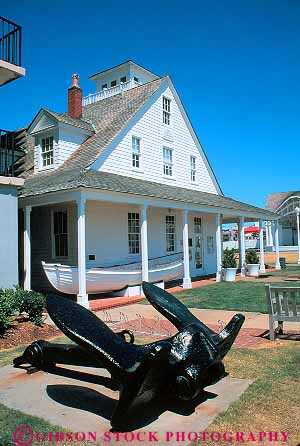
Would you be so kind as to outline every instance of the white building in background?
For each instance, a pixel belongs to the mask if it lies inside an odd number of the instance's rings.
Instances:
[[[118,264],[127,269],[131,263],[140,262],[141,280],[149,280],[151,268],[156,259],[178,256],[184,260],[180,276],[186,289],[191,287],[191,278],[214,273],[220,281],[222,262],[222,222],[239,224],[240,260],[242,266],[245,258],[244,222],[260,220],[260,247],[261,269],[264,270],[264,252],[263,233],[264,221],[277,221],[277,215],[267,210],[252,206],[224,196],[180,98],[169,76],[159,77],[131,60],[90,77],[96,86],[96,92],[83,98],[77,75],[73,75],[73,85],[68,91],[68,111],[62,114],[42,108],[27,129],[28,148],[24,174],[25,183],[20,196],[20,205],[24,210],[24,283],[26,288],[45,289],[49,286],[41,263],[64,265],[66,269],[72,266],[78,277],[72,281],[78,302],[88,306],[89,271],[98,267],[108,268]],[[126,294],[138,293],[140,289],[127,287]],[[66,282],[71,279],[67,274],[59,279]],[[277,248],[277,267],[279,267],[279,252]]]
[[[281,251],[298,251],[298,260],[300,263],[300,246],[299,242],[300,238],[299,231],[299,219],[300,197],[300,191],[293,191],[291,192],[283,192],[271,194],[268,197],[266,204],[266,209],[276,213],[279,218],[279,242]],[[270,236],[273,243],[273,236],[271,228],[270,224]]]

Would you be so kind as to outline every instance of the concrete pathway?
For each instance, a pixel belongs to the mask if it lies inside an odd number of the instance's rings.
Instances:
[[[0,402],[11,408],[20,410],[28,414],[41,417],[52,423],[68,429],[73,432],[96,432],[98,444],[103,444],[103,434],[111,429],[109,420],[118,398],[118,391],[111,390],[103,384],[109,385],[110,380],[106,371],[99,369],[72,367],[73,372],[68,372],[69,377],[63,375],[67,373],[65,368],[60,368],[61,376],[43,372],[28,375],[24,370],[15,369],[9,365],[0,369]],[[226,377],[214,386],[207,387],[206,399],[195,401],[193,405],[182,402],[177,406],[154,407],[148,404],[145,408],[145,415],[141,416],[141,410],[133,417],[136,421],[132,426],[128,426],[128,430],[136,430],[158,432],[159,442],[154,442],[156,446],[164,446],[175,443],[165,441],[166,432],[171,431],[199,432],[204,431],[217,415],[227,409],[231,403],[238,399],[248,387],[251,381]],[[183,446],[187,445],[192,441],[188,440],[179,443]],[[135,441],[126,443],[126,446],[136,445]],[[121,443],[109,442],[110,446]],[[78,379],[85,378],[87,383]],[[151,444],[146,441],[140,444]]]

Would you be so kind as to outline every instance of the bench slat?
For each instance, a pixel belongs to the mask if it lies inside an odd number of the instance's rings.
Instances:
[[[297,316],[297,307],[296,294],[295,292],[291,292],[292,301],[292,305],[293,315],[296,316]]]
[[[276,311],[279,316],[281,313],[281,309],[280,296],[278,291],[275,291],[276,307]]]
[[[288,297],[287,292],[283,292],[283,305],[286,317],[287,316],[289,316],[288,300]]]

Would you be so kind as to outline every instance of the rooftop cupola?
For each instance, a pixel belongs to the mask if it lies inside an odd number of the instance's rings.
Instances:
[[[90,94],[83,98],[83,106],[96,102],[111,96],[119,94],[130,89],[154,80],[159,78],[158,76],[141,66],[132,61],[128,61],[121,64],[91,76],[89,79],[96,83],[96,93]]]

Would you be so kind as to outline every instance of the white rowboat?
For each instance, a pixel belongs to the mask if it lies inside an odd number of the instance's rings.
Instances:
[[[95,267],[86,269],[86,285],[88,294],[95,294],[105,292],[117,291],[129,286],[134,286],[142,283],[142,279],[141,262],[123,265],[108,267]],[[79,290],[78,281],[78,267],[59,264],[42,262],[43,269],[49,281],[54,288],[62,293],[71,294],[78,294]],[[167,257],[159,259],[156,264],[152,261],[149,262],[149,282],[154,283],[173,280],[182,277],[183,273],[183,259],[171,260]]]

